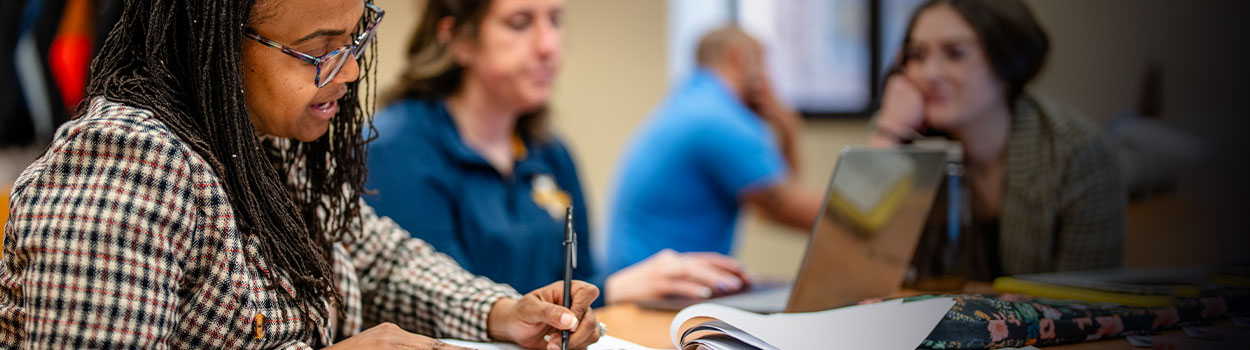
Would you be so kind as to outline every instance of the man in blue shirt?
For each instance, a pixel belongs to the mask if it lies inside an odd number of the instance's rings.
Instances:
[[[741,30],[733,27],[712,31],[699,42],[697,58],[700,68],[671,94],[634,136],[624,155],[609,220],[609,271],[623,269],[665,249],[687,252],[731,253],[739,207],[749,203],[770,219],[805,230],[809,230],[820,209],[819,193],[803,188],[795,177],[798,168],[797,139],[801,120],[795,113],[782,105],[773,94],[765,75],[760,44]]]

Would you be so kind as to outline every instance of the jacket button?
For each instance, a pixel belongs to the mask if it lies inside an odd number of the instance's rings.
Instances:
[[[254,335],[255,339],[261,339],[264,337],[265,317],[263,314],[256,314],[253,319],[254,321]]]

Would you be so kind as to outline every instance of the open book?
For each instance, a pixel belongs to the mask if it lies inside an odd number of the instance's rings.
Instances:
[[[920,345],[926,337],[956,302],[950,298],[940,297],[909,302],[898,299],[872,304],[852,306],[816,312],[798,313],[759,314],[711,303],[697,304],[684,309],[677,314],[670,326],[670,337],[675,347],[684,350],[705,349],[714,350],[761,349],[913,349]],[[652,350],[612,336],[603,336],[598,343],[589,346],[589,350]],[[479,349],[502,350],[521,349],[515,345],[495,343],[477,343],[453,340],[444,340],[450,344]]]
[[[898,299],[872,304],[852,306],[816,312],[762,315],[715,304],[705,303],[692,306],[679,312],[670,326],[670,337],[676,347],[684,350],[699,349],[722,350],[747,349],[913,349],[919,346],[955,303],[952,298],[933,298],[909,302]]]

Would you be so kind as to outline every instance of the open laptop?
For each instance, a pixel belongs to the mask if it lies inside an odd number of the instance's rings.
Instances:
[[[896,292],[902,283],[932,204],[939,189],[947,155],[943,151],[910,148],[896,149],[881,149],[861,147],[847,147],[841,152],[825,195],[824,205],[810,235],[805,255],[794,284],[775,284],[753,285],[744,292],[705,300],[683,299],[665,299],[638,303],[641,308],[668,310],[678,310],[698,302],[711,302],[762,313],[818,311],[846,305],[863,299],[886,296]]]

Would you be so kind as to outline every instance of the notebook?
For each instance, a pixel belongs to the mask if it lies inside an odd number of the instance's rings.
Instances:
[[[994,280],[994,290],[1004,293],[1024,294],[1055,299],[1067,299],[1098,303],[1103,302],[1142,307],[1158,307],[1171,306],[1174,297],[1198,297],[1201,291],[1201,286],[1211,275],[1211,269],[1202,267],[1179,267],[1175,268],[1129,268],[1047,273],[1000,277]]]

